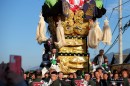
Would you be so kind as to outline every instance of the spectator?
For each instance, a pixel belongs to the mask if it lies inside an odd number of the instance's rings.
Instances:
[[[74,79],[77,78],[76,72],[73,73]]]
[[[51,73],[57,71],[55,69],[51,68],[49,70],[49,74],[50,78],[49,81],[48,86],[52,83],[51,74]]]
[[[83,80],[82,75],[82,71],[81,70],[77,70],[76,72],[77,78],[74,78],[74,80],[72,80],[72,82],[71,86],[75,86],[76,85],[77,86],[81,84],[82,82],[82,78]]]
[[[73,73],[70,73],[68,77],[65,81],[66,81],[70,86],[74,78]]]
[[[26,82],[24,80],[23,76],[17,74],[10,70],[9,65],[4,63],[3,63],[1,64],[0,65],[0,86],[27,86]],[[5,77],[6,77],[6,78],[5,79]]]
[[[37,74],[32,73],[31,78],[33,82],[36,78],[35,74],[36,75]]]
[[[29,84],[27,78],[27,74],[25,72],[23,76],[25,81],[28,86]]]
[[[35,73],[36,78],[35,78],[31,84],[31,86],[33,86],[33,83],[38,82],[42,82],[40,83],[44,82],[42,80],[42,72],[39,70],[38,69]]]
[[[58,73],[55,71],[54,70],[51,74],[51,76],[52,84],[49,86],[61,86],[61,83],[59,79],[58,78]]]
[[[74,77],[73,73],[70,73],[68,78],[71,80],[75,78]]]
[[[117,73],[113,74],[113,80],[119,80],[119,75],[120,74]]]
[[[95,81],[96,85],[97,86],[103,86],[101,79],[100,74],[97,70],[96,72],[95,70],[94,75],[96,79]]]
[[[103,74],[103,78],[102,82],[103,86],[110,86],[110,80],[108,78],[108,74],[106,73]]]
[[[42,80],[45,82],[49,83],[50,79],[49,73],[47,73],[49,72],[45,73],[45,76]]]
[[[26,72],[25,75],[26,73],[26,80],[29,85],[29,79],[30,79],[29,75],[30,77],[30,72]]]
[[[35,76],[34,72],[30,71],[29,76],[28,83],[31,84],[35,78]]]
[[[117,71],[115,71],[113,75],[112,81],[113,80],[112,84],[114,84],[118,86],[120,86],[121,82],[120,81],[119,83],[120,79],[119,75]],[[118,81],[118,82],[117,83],[117,81]]]
[[[128,71],[127,69],[123,69],[121,72],[123,80],[124,84],[123,82],[124,85],[122,86],[130,86],[130,84],[128,76],[129,76]]]
[[[58,75],[59,80],[63,80],[63,75],[64,77],[63,72],[59,72]]]
[[[70,84],[65,81],[66,80],[62,78],[64,78],[64,76],[63,72],[59,72],[58,75],[58,77],[60,81],[62,86],[70,86]]]
[[[91,74],[91,79],[92,79],[96,78],[94,76],[94,72],[89,73]]]
[[[96,86],[95,82],[91,80],[91,74],[87,73],[86,72],[84,79],[84,83],[83,81],[84,85],[85,86],[90,86],[88,85],[92,86]]]
[[[101,79],[103,79],[103,72],[102,68],[97,68],[97,70],[99,73]]]

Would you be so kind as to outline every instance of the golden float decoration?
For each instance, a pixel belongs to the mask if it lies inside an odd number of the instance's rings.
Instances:
[[[72,73],[77,71],[75,70],[85,70],[87,67],[88,61],[87,63],[88,57],[86,56],[80,56],[82,57],[78,56],[79,57],[75,56],[61,56],[57,57],[60,58],[60,62],[59,66],[63,73],[64,72],[66,74]],[[77,61],[78,61],[78,62],[77,63]]]
[[[69,10],[69,14],[68,17],[65,17],[61,15],[57,16],[60,17],[61,21],[61,23],[64,29],[65,39],[66,44],[65,46],[60,48],[59,51],[59,53],[63,54],[65,53],[68,55],[59,55],[58,58],[60,62],[59,65],[61,71],[65,74],[67,74],[75,72],[78,70],[87,70],[88,64],[88,62],[89,60],[87,55],[83,55],[87,52],[87,44],[86,46],[87,42],[86,37],[88,35],[89,27],[89,23],[85,21],[84,21],[83,17],[84,13],[82,10],[79,10],[74,13],[73,11]],[[48,21],[49,26],[48,26],[51,33],[52,37],[55,37],[56,35],[56,26],[57,28],[56,21],[55,22],[54,18],[50,17],[49,16]],[[72,55],[73,54],[75,55]],[[78,54],[80,55],[77,55]]]

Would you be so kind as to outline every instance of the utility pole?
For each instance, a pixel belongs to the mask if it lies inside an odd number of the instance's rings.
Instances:
[[[123,62],[123,58],[122,45],[122,0],[119,0],[119,64],[122,64]]]

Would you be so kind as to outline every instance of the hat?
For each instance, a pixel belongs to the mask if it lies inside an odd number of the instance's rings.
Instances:
[[[57,75],[59,73],[55,71],[54,71],[50,74],[53,74]]]

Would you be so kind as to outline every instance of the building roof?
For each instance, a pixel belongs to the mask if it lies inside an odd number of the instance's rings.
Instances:
[[[119,62],[119,54],[114,54],[112,59],[111,64],[118,64]],[[123,62],[124,62],[128,55],[129,54],[124,54],[123,57]]]
[[[126,59],[125,59],[123,63],[127,63],[130,62],[130,54],[129,54]]]

